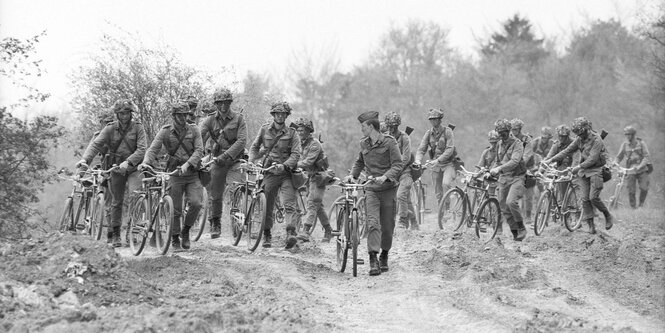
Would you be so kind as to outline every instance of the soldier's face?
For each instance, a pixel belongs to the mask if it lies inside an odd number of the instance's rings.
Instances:
[[[214,103],[217,110],[219,112],[223,114],[228,113],[230,110],[230,106],[232,101],[218,101]]]
[[[625,134],[625,136],[627,140],[628,141],[632,141],[635,136],[634,134]]]
[[[521,132],[521,128],[512,128],[511,131],[514,136],[518,136]]]
[[[284,112],[276,112],[272,114],[273,116],[274,122],[280,125],[284,124],[288,114]]]
[[[121,111],[117,113],[116,112],[117,119],[122,123],[126,123],[130,121],[131,119],[131,111]]]
[[[429,119],[430,123],[432,127],[436,127],[440,125],[442,120],[440,119],[442,118],[437,118],[435,119]]]
[[[567,142],[569,138],[569,136],[565,135],[558,135],[558,138],[559,142]]]
[[[179,113],[177,113],[172,115],[174,123],[177,126],[183,126],[185,123],[187,118],[187,114]]]
[[[303,127],[298,127],[296,131],[299,136],[299,137],[301,140],[301,141],[306,139],[309,135],[309,130]]]
[[[509,138],[510,134],[510,131],[508,130],[503,130],[498,132],[499,135],[501,140],[504,141],[505,141]]]
[[[369,135],[371,131],[371,124],[370,126],[367,122],[363,122],[361,125],[361,131],[364,137],[369,136]]]

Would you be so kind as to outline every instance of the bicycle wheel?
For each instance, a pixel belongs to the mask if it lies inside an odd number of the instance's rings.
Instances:
[[[260,192],[252,201],[247,213],[247,231],[248,249],[251,251],[255,251],[258,246],[259,246],[265,225],[266,215],[266,198],[264,193]]]
[[[350,240],[352,251],[352,255],[353,265],[352,263],[353,271],[353,276],[355,277],[357,276],[358,256],[358,248],[360,240],[359,229],[359,215],[357,210],[352,210],[352,217],[350,221]]]
[[[61,232],[66,232],[70,227],[73,222],[73,197],[68,197],[65,201],[60,217],[58,221],[58,230]]]
[[[534,219],[534,231],[535,235],[540,236],[549,220],[551,209],[550,211],[551,199],[551,193],[549,190],[545,190],[541,195],[538,202]]]
[[[575,191],[572,186],[568,186],[568,188],[564,197],[562,205],[562,212],[564,224],[569,231],[573,232],[581,226],[581,208]]]
[[[440,229],[444,229],[444,225],[449,225],[454,226],[454,231],[457,231],[462,225],[466,216],[466,200],[464,192],[458,188],[453,188],[448,190],[439,204],[438,215],[438,222]]]
[[[340,205],[335,211],[335,215],[337,227],[337,231],[340,231],[340,236],[338,236],[336,247],[336,258],[337,266],[340,272],[344,272],[345,271],[348,254],[348,214],[346,213],[346,209],[344,205]]]
[[[192,227],[191,226],[191,230],[193,237],[193,241],[198,241],[202,235],[205,229],[206,223],[208,216],[210,207],[209,202],[207,191],[204,186],[202,193],[202,207],[200,211],[196,221]]]
[[[273,211],[273,221],[280,224],[284,222],[285,216],[285,210],[282,204],[281,205],[281,200],[278,192],[276,199],[275,198],[275,203]]]
[[[422,187],[416,183],[414,183],[410,190],[410,194],[416,220],[419,225],[423,223],[425,209],[423,199],[424,196]]]
[[[613,194],[610,198],[609,201],[609,209],[614,209],[618,208],[620,199],[620,196],[622,188],[622,183],[620,180],[615,186]]]
[[[83,224],[79,224],[81,217],[82,212],[85,216],[86,210],[86,206],[88,199],[84,193],[79,197],[76,212],[73,216],[74,216],[72,223],[72,231],[76,234],[82,233],[86,233],[86,226]]]
[[[361,240],[364,239],[368,236],[369,230],[367,222],[366,207],[366,197],[364,196],[359,199],[357,204],[358,214],[358,228]]]
[[[159,205],[159,211],[157,215],[158,223],[156,229],[157,234],[156,241],[158,252],[163,255],[167,253],[171,243],[171,238],[172,228],[174,223],[179,223],[179,221],[174,221],[173,202],[172,198],[168,195],[163,197],[163,201]]]
[[[475,225],[476,235],[482,242],[486,243],[490,241],[494,238],[501,223],[501,212],[497,198],[489,198],[481,204]]]
[[[91,230],[90,234],[93,239],[97,240],[101,240],[102,231],[105,223],[104,220],[106,216],[104,194],[102,193],[98,193],[95,199],[92,211],[91,220]]]
[[[147,198],[145,196],[141,195],[134,201],[130,207],[130,213],[128,242],[133,255],[138,256],[143,250],[149,235],[150,235],[150,226],[151,212]]]
[[[243,233],[243,229],[245,222],[245,212],[243,211],[243,207],[245,196],[244,188],[238,187],[230,196],[230,207],[229,214],[230,212],[229,224],[231,233],[230,233],[233,240],[232,243],[235,247],[238,245],[242,237]]]

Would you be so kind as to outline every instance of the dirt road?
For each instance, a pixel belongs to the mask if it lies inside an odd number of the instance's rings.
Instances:
[[[514,243],[506,232],[501,241],[481,245],[470,231],[453,239],[451,231],[438,229],[430,215],[420,231],[398,229],[390,260],[390,271],[377,277],[367,276],[368,265],[361,266],[358,277],[336,271],[334,243],[302,243],[293,251],[275,248],[250,253],[243,248],[230,246],[228,238],[212,240],[205,236],[190,251],[160,256],[149,251],[138,257],[131,256],[127,248],[117,251],[83,237],[52,235],[45,239],[2,245],[0,276],[0,330],[17,332],[104,331],[131,332],[272,332],[277,331],[428,332],[452,331],[465,332],[558,332],[563,331],[586,332],[665,332],[665,283],[663,210],[618,211],[619,223],[607,233],[592,235],[582,232],[570,233],[561,226],[551,225],[540,238],[531,233],[523,243]],[[284,242],[281,230],[273,244]],[[367,261],[363,243],[362,257]]]

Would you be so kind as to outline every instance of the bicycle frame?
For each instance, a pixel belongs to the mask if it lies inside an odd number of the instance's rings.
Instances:
[[[337,237],[338,262],[341,266],[340,271],[344,272],[346,265],[349,247],[351,247],[353,254],[353,275],[357,277],[357,264],[364,264],[364,260],[357,258],[357,249],[359,244],[360,238],[359,222],[358,220],[360,212],[358,205],[360,198],[359,189],[364,189],[365,184],[342,183],[337,185],[341,187],[344,197],[341,202],[335,201],[335,207],[343,206],[343,211],[345,215],[343,216],[344,222],[341,226],[343,230],[335,230],[330,234]],[[343,252],[343,258],[340,258],[341,252]],[[354,213],[357,218],[354,222]],[[341,217],[337,215],[337,220]]]
[[[61,232],[64,229],[80,232],[86,234],[91,234],[92,230],[93,218],[92,213],[96,210],[95,203],[97,201],[92,199],[102,192],[100,189],[101,178],[116,168],[114,167],[108,170],[91,169],[85,164],[80,166],[88,169],[83,174],[70,177],[60,177],[61,179],[70,180],[72,183],[72,192],[68,195],[61,219],[60,224]],[[79,198],[76,214],[74,214],[74,198]],[[83,211],[84,215],[84,224],[79,224],[80,215]],[[63,225],[65,218],[69,218],[67,225]],[[69,202],[71,199],[71,205]],[[89,177],[84,176],[89,175]]]
[[[569,168],[563,171],[560,171],[546,164],[541,163],[541,167],[545,167],[545,174],[536,173],[536,178],[544,184],[544,191],[548,191],[551,197],[549,204],[548,210],[554,213],[553,217],[555,221],[561,219],[563,216],[561,202],[566,193],[560,193],[558,184],[568,183],[568,187],[572,186],[572,175]]]
[[[485,202],[489,197],[489,191],[490,183],[479,179],[489,172],[487,170],[481,167],[478,172],[471,172],[467,170],[461,165],[461,171],[464,176],[462,183],[466,185],[462,190],[464,193],[464,201],[468,209],[468,213],[466,217],[467,225],[470,227],[476,222],[475,219],[478,214],[478,211],[483,202]],[[469,198],[469,190],[473,191],[473,196],[471,200]],[[482,186],[475,185],[474,182],[482,181]]]
[[[621,204],[620,196],[622,191],[624,187],[625,179],[629,174],[635,174],[631,169],[622,167],[615,162],[612,166],[613,171],[617,173],[617,178],[618,182],[615,185],[613,193],[608,200],[609,209],[613,209],[618,208]]]

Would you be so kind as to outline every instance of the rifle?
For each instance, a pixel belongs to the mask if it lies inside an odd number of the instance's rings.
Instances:
[[[407,126],[406,125],[405,132],[409,137],[412,132],[413,132],[414,128]]]
[[[609,134],[605,129],[601,129],[600,134],[602,140],[603,138],[603,141],[608,134]]]
[[[453,124],[450,124],[449,122],[448,127],[452,130],[453,130],[457,127]]]

